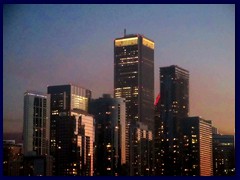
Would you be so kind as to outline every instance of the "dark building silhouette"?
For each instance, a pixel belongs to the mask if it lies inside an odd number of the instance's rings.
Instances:
[[[188,117],[189,107],[189,72],[186,70],[175,65],[167,67],[160,67],[160,104],[157,108],[155,118],[155,138],[157,142],[155,149],[155,155],[157,159],[154,161],[158,163],[158,166],[155,166],[155,175],[182,175],[181,164],[182,155],[180,152],[180,144],[182,135],[181,128],[181,122],[183,118]]]
[[[164,123],[166,127],[167,138],[169,139],[169,146],[170,150],[173,150],[174,138],[176,139],[180,132],[180,125],[181,119],[188,116],[189,110],[189,72],[186,70],[175,65],[171,65],[173,66],[165,67],[161,67],[160,70],[160,81],[161,111],[161,118]]]
[[[15,144],[15,140],[3,140],[3,175],[6,176],[18,176],[20,175],[20,171],[22,164],[23,161],[22,146],[21,144]]]
[[[133,149],[131,152],[132,153],[130,157],[132,158],[132,170],[133,176],[149,176],[153,175],[153,171],[152,173],[153,167],[153,135],[151,130],[149,130],[148,126],[143,123],[139,122],[137,122],[133,127],[132,125],[129,133],[133,135],[129,138],[132,143]]]
[[[133,166],[134,164],[131,154],[134,156],[133,152],[133,144],[129,138],[134,135],[130,133],[130,126],[136,126],[136,122],[141,122],[148,126],[149,129],[152,130],[154,126],[154,105],[153,107],[154,99],[154,42],[140,34],[126,35],[125,33],[124,37],[114,39],[114,97],[121,97],[126,99],[126,121],[127,119],[126,128],[126,135],[127,147],[126,154],[127,164],[130,169],[129,175],[133,175],[135,174]]]
[[[92,172],[91,165],[93,160],[93,156],[91,153],[92,148],[90,138],[86,131],[92,130],[90,125],[90,128],[87,123],[93,124],[93,118],[85,112],[77,112],[78,116],[67,116],[63,115],[58,117],[56,123],[56,146],[55,157],[56,175],[65,176],[75,176],[79,175],[84,176],[90,176]]]
[[[93,175],[94,145],[95,132],[94,126],[93,117],[87,113],[88,111],[89,101],[91,97],[91,91],[81,87],[74,85],[68,84],[70,85],[48,86],[48,92],[51,96],[51,126],[50,134],[51,142],[51,155],[55,157],[54,175],[74,176],[78,175],[91,176]]]
[[[94,115],[95,121],[95,155],[96,160],[95,163],[95,175],[100,176],[98,175],[105,176],[116,176],[123,175],[125,164],[126,166],[126,137],[125,139],[126,134],[125,130],[126,126],[126,106],[124,98],[111,98],[110,95],[105,94],[98,99],[92,100],[90,104],[90,113]]]
[[[37,155],[35,156],[24,156],[23,159],[22,165],[20,171],[20,175],[23,176],[52,176],[52,171],[53,157],[49,155]]]
[[[235,175],[235,154],[234,137],[233,135],[229,135],[213,134],[213,172],[214,176],[231,176]]]
[[[164,123],[165,122],[161,121],[160,114],[160,100],[161,98],[159,93],[154,104],[155,109],[154,116],[155,114],[154,121],[155,119],[154,125],[155,123],[154,136],[154,175],[159,176],[164,175],[165,173],[165,166],[167,166],[163,163],[166,162],[168,157],[166,156],[165,155],[165,154],[168,150],[168,145],[166,139],[167,139],[165,133],[163,132],[167,131],[163,128],[165,128]]]

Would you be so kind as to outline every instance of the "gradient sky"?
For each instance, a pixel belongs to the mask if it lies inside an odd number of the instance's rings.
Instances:
[[[155,41],[155,97],[159,91],[159,67],[172,65],[174,64],[190,71],[190,116],[199,116],[212,121],[214,126],[222,133],[233,134],[235,126],[235,5],[229,5],[143,5],[127,5],[4,5],[3,10],[3,122],[4,132],[21,132],[23,123],[23,95],[26,90],[35,90],[47,93],[47,86],[71,83],[77,84],[91,90],[95,99],[105,93],[113,93],[113,43],[115,38],[122,37],[126,27],[127,34],[137,33],[142,34]]]

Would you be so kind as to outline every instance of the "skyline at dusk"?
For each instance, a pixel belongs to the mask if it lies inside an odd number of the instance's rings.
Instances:
[[[164,66],[177,65],[189,71],[190,77],[189,83],[190,97],[190,116],[200,116],[213,122],[213,126],[217,127],[222,134],[234,134],[235,122],[235,5],[169,5],[165,4],[151,5],[80,5],[3,5],[3,12],[3,129],[4,133],[11,132],[21,132],[23,123],[23,95],[28,89],[47,93],[47,86],[73,83],[84,87],[92,91],[93,98],[98,98],[104,93],[109,93],[113,95],[113,78],[114,56],[113,47],[114,39],[123,36],[124,28],[130,34],[138,33],[147,36],[155,42],[154,67],[155,99],[159,92],[159,68]]]

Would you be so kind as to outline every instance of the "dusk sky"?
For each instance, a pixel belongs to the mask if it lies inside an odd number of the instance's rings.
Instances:
[[[235,126],[235,5],[185,5],[167,5],[163,4],[151,5],[80,5],[4,5],[3,10],[3,124],[4,132],[21,132],[23,124],[23,105],[24,91],[33,90],[47,93],[47,85],[57,85],[73,83],[92,90],[93,98],[97,98],[104,93],[113,94],[113,47],[114,39],[123,36],[125,27],[128,34],[140,33],[151,39],[155,42],[155,98],[159,92],[159,67],[177,65],[190,71],[190,116],[200,116],[208,120],[212,120],[213,125],[225,134],[233,134]]]

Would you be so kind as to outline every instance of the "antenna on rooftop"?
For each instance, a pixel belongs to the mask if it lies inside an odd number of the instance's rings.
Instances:
[[[124,29],[124,38],[126,35],[126,29]]]

